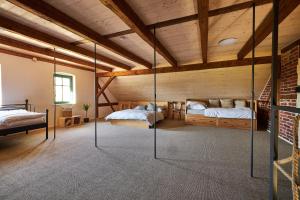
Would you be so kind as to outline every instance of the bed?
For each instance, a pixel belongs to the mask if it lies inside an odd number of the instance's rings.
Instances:
[[[45,128],[46,132],[45,135],[47,140],[48,138],[48,110],[44,113],[32,112],[32,105],[30,104],[29,103],[26,99],[24,104],[15,104],[1,105],[0,108],[0,136],[5,136],[10,134],[22,132],[26,132],[27,135],[29,130],[34,130],[44,128]]]
[[[207,126],[218,127],[230,128],[245,129],[251,129],[251,121],[252,111],[250,107],[250,100],[236,99],[232,99],[232,102],[245,102],[243,106],[235,106],[234,103],[230,106],[226,107],[209,107],[209,99],[186,99],[186,108],[185,123],[191,125]],[[254,118],[253,123],[254,130],[257,130],[257,103],[255,100],[253,103],[254,108],[253,115]],[[197,102],[206,106],[195,109],[191,108],[191,103],[197,106]]]
[[[113,125],[121,125],[138,127],[147,128],[153,128],[155,121],[155,113],[153,109],[151,110],[147,110],[146,106],[151,102],[145,101],[126,101],[124,102],[119,102],[118,107],[118,111],[112,113],[107,116],[106,116],[105,120],[110,122]],[[168,111],[168,102],[164,102],[160,101],[157,104],[158,109],[156,113],[156,123],[157,123],[165,119],[167,115]],[[134,109],[138,107],[143,107],[144,105],[145,109]]]

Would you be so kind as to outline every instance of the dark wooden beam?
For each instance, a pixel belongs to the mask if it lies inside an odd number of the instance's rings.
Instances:
[[[0,16],[0,27],[2,27],[8,30],[28,37],[37,40],[44,42],[48,44],[62,48],[80,54],[84,55],[88,57],[94,58],[94,52],[81,47],[76,46],[68,43],[63,40],[60,39],[52,36],[48,34],[37,30],[28,26],[22,24],[10,19],[3,16]],[[97,59],[101,61],[112,65],[121,68],[129,70],[131,67],[122,63],[119,62],[112,59],[99,54],[97,54]]]
[[[28,59],[33,60],[33,58],[36,58],[38,62],[39,61],[40,61],[48,63],[54,64],[54,60],[53,59],[49,59],[41,57],[31,55],[23,53],[10,50],[6,49],[0,48],[0,53],[2,53],[6,54],[20,57]],[[56,64],[63,66],[77,69],[87,71],[94,72],[94,70],[92,69],[87,68],[76,65],[63,62],[59,61],[56,61]]]
[[[105,92],[103,92],[103,95],[107,102],[108,103],[110,104],[111,103]],[[101,90],[101,87],[99,81],[99,77],[97,77],[97,89],[100,90]],[[110,106],[113,112],[114,111],[116,110],[114,108],[113,105],[110,105]],[[99,102],[99,97],[101,96],[97,97],[97,102]]]
[[[208,19],[209,1],[207,0],[197,0],[198,10],[199,27],[200,31],[201,49],[202,55],[202,59],[203,63],[207,63],[208,44]]]
[[[234,67],[249,66],[253,63],[251,58],[244,58],[246,59],[238,60],[233,60],[221,61],[205,63],[193,64],[178,66],[177,68],[171,67],[166,67],[158,68],[156,69],[156,73],[168,73],[181,72],[190,71],[205,70],[212,69],[225,68]],[[154,74],[154,69],[144,69],[140,70],[133,70],[121,72],[122,71],[115,72],[111,72],[97,73],[98,78],[99,77],[123,76],[140,75]],[[265,57],[259,57],[255,58],[255,63],[256,65],[261,64],[269,64],[273,61],[271,56],[267,56]]]
[[[297,46],[300,46],[300,39],[299,39],[295,41],[290,44],[282,49],[281,52],[282,53],[284,53],[288,51]],[[300,56],[300,52],[299,50],[299,54]]]
[[[83,65],[90,67],[94,67],[94,63],[92,62],[77,58],[58,52],[54,52],[53,50],[39,47],[23,42],[16,40],[3,36],[0,35],[0,44],[3,44],[12,47],[21,49],[32,52],[37,53],[48,56],[53,57],[55,56],[56,58],[71,62],[78,64]],[[103,70],[112,72],[112,68],[100,65],[97,65],[97,68]]]
[[[84,38],[94,42],[111,51],[130,60],[143,65],[151,69],[152,64],[140,57],[117,44],[105,38],[101,35],[81,22],[77,21],[49,4],[41,0],[37,1],[27,0],[7,0],[10,2],[42,18],[47,20],[68,30]]]
[[[102,94],[113,80],[114,80],[115,76],[111,76],[99,91],[98,90],[97,97],[98,97]]]
[[[255,34],[255,47],[261,43],[272,31],[273,15],[273,11],[271,10],[257,28]],[[300,1],[300,0],[280,0],[279,5],[279,24],[299,5]],[[252,49],[252,35],[243,46],[239,52],[238,53],[238,59],[243,59]]]
[[[245,9],[251,8],[254,2],[256,3],[256,6],[264,5],[270,3],[272,3],[272,0],[255,0],[257,1],[249,1],[221,8],[211,10],[208,12],[208,16],[211,17],[217,16],[223,14],[234,12]],[[159,22],[157,23],[146,25],[149,30],[153,29],[154,27],[159,28],[175,25],[192,21],[198,20],[198,14],[194,14],[192,15],[186,16],[178,18],[168,20]],[[109,34],[105,35],[102,35],[106,38],[112,38],[134,33],[134,31],[130,29],[126,30]]]
[[[175,67],[177,66],[177,62],[175,59],[169,52],[162,44],[159,40],[155,41],[154,36],[151,32],[151,31],[147,29],[146,25],[143,22],[135,12],[126,2],[127,1],[111,0],[100,0],[103,4],[111,10],[125,23],[136,33],[146,42],[151,46],[154,47],[154,43],[155,43],[158,53],[164,57],[170,64],[171,65]]]
[[[100,103],[99,102],[98,107],[105,107],[109,106],[118,105],[118,102],[115,102],[111,103]]]

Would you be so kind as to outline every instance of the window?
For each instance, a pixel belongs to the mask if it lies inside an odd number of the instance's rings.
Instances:
[[[55,86],[55,103],[58,104],[71,104],[75,103],[75,96],[73,91],[74,87],[74,78],[72,75],[60,74],[54,74]]]

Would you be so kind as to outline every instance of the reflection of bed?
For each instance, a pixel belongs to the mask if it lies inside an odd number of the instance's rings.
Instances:
[[[2,105],[0,108],[0,136],[4,136],[10,134],[26,131],[27,134],[29,130],[39,129],[42,128],[46,128],[46,140],[48,137],[48,110],[44,113],[31,112],[31,106],[32,105],[28,104],[28,100],[26,100],[25,104],[18,104]]]
[[[131,102],[128,101],[124,102],[119,102],[119,110],[110,114],[106,118],[107,121],[110,121],[111,124],[116,125],[122,125],[139,127],[148,128],[153,127],[154,123],[154,119],[155,113],[154,111],[141,110],[137,110],[133,109],[137,106],[143,105],[145,106],[149,104],[151,102],[143,101],[137,101]],[[168,112],[167,110],[168,104],[167,102],[157,102],[157,106],[161,108],[161,111],[157,112],[156,118],[156,122],[163,120],[166,116]]]
[[[202,110],[192,109],[186,108],[186,112],[185,121],[186,124],[195,125],[206,126],[221,127],[230,128],[247,129],[251,129],[251,114],[252,112],[250,106],[250,101],[246,100],[247,104],[246,107],[240,108],[207,108]],[[256,100],[254,103],[254,130],[258,129],[257,128],[257,124],[256,115],[257,111]],[[190,105],[187,103],[192,101],[194,102],[203,102],[209,105],[208,100],[202,99],[201,100],[197,99],[188,99],[186,105]]]

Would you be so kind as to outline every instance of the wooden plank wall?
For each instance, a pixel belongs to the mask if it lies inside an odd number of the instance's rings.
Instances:
[[[206,98],[213,97],[217,98],[221,97],[246,98],[250,98],[251,68],[250,67],[239,67],[222,69],[186,72],[162,74],[157,74],[157,97],[159,101],[183,101],[187,98]],[[153,75],[142,75],[138,76],[118,77],[108,87],[111,93],[115,96],[118,101],[135,100],[149,100],[153,99]],[[255,91],[257,97],[259,96],[270,75],[270,65],[260,65],[256,67]]]

